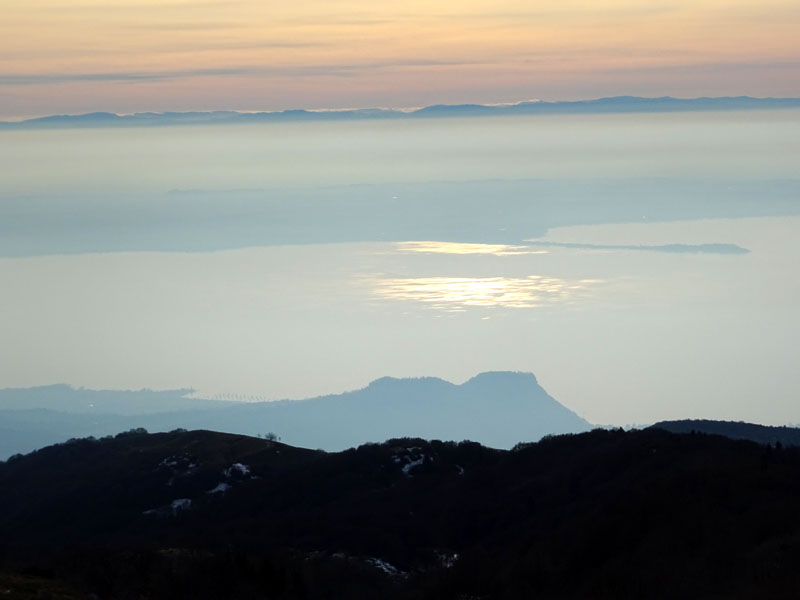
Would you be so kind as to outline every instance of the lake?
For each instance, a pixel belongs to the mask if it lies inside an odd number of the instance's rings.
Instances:
[[[532,370],[552,396],[594,423],[628,424],[670,418],[709,417],[777,424],[800,421],[795,347],[800,335],[800,215],[800,111],[787,110],[710,113],[580,115],[112,129],[0,131],[0,388],[64,382],[78,386],[121,389],[194,387],[201,396],[240,399],[297,398],[357,388],[380,376],[439,376],[459,383],[484,370]]]

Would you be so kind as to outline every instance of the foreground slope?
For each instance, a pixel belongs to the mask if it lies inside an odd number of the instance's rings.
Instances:
[[[34,566],[100,597],[359,598],[675,598],[791,598],[800,584],[800,452],[700,434],[674,434],[656,429],[630,432],[597,430],[586,434],[555,437],[504,452],[474,444],[398,439],[333,454],[296,448],[266,440],[201,431],[155,434],[133,433],[102,441],[80,441],[48,448],[0,465],[0,554],[7,570]]]

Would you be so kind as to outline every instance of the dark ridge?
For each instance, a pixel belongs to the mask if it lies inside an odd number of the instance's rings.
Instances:
[[[663,421],[653,424],[651,428],[657,428],[676,433],[704,433],[724,436],[733,439],[749,440],[761,444],[769,444],[774,445],[779,443],[785,446],[800,446],[800,428],[784,426],[768,426],[742,422],[711,420],[676,420],[674,421]]]
[[[472,443],[400,438],[330,454],[287,446],[276,441],[202,431],[150,434],[136,430],[104,440],[77,440],[47,448],[0,464],[0,560],[6,573],[39,573],[100,598],[388,598],[516,598],[794,598],[800,582],[800,477],[800,448],[775,448],[714,435],[673,433],[653,428],[639,431],[605,430],[552,437],[505,452]]]

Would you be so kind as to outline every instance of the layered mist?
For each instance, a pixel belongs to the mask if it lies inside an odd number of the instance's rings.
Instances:
[[[382,376],[432,376],[462,383],[478,372],[497,370],[533,371],[555,397],[591,422],[623,424],[682,418],[719,418],[777,424],[800,421],[795,395],[800,379],[791,357],[800,329],[797,277],[800,118],[796,109],[773,110],[539,115],[219,124],[205,126],[14,130],[0,131],[0,332],[0,387],[26,387],[62,383],[96,389],[196,389],[196,396],[223,400],[304,398],[357,389]]]

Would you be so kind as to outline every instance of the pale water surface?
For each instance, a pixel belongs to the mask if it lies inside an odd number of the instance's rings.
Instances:
[[[302,397],[356,388],[380,376],[436,375],[460,382],[483,370],[532,370],[553,396],[595,423],[642,423],[664,418],[707,417],[781,423],[800,421],[795,345],[800,337],[799,218],[800,113],[784,111],[712,114],[615,115],[433,120],[429,121],[278,124],[226,127],[0,132],[0,252],[0,388],[60,382],[95,388],[196,388],[200,395],[242,398]],[[703,244],[724,244],[728,251],[697,251]]]

